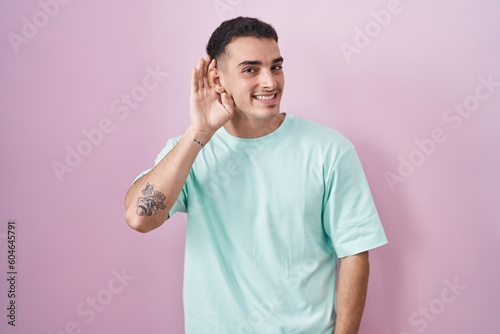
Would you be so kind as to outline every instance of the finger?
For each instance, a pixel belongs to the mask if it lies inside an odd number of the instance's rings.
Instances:
[[[195,68],[192,69],[191,86],[191,94],[193,94],[197,92],[198,91],[197,76],[197,69]]]
[[[204,85],[206,88],[210,87],[208,81],[208,71],[210,60],[210,58],[205,57],[203,61],[204,61],[204,64],[202,77]]]
[[[200,59],[197,70],[197,76],[198,90],[203,88],[204,86],[203,77],[203,73],[205,65],[205,63],[203,59]]]

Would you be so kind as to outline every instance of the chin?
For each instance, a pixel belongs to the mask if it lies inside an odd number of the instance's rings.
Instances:
[[[280,113],[280,109],[279,104],[274,106],[269,106],[265,108],[259,107],[261,108],[255,108],[252,112],[248,113],[249,116],[253,116],[255,118],[264,120],[267,119],[271,119],[277,117]]]
[[[280,113],[280,102],[278,101],[277,103],[270,105],[263,105],[253,106],[252,111],[257,114],[259,114],[265,117],[270,118],[278,116]]]
[[[277,117],[280,113],[280,103],[277,103],[273,105],[258,106],[252,105],[246,108],[242,108],[236,107],[242,117],[249,119],[258,119],[262,120],[271,119]]]

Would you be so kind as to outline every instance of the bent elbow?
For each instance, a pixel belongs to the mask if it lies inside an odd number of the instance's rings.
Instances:
[[[142,218],[135,214],[135,212],[130,212],[130,210],[127,210],[125,214],[125,220],[128,226],[134,230],[141,233],[146,233],[150,231],[151,231],[151,229],[146,227],[147,226]]]
[[[141,233],[146,233],[151,231],[157,228],[163,224],[164,220],[160,220],[163,218],[156,216],[157,217],[142,216],[138,215],[134,210],[127,209],[125,215],[125,220],[129,227]],[[167,217],[166,219],[168,219],[168,215]]]

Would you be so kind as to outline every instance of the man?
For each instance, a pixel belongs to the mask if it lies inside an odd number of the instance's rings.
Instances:
[[[278,37],[273,27],[257,19],[240,17],[223,22],[213,33],[207,46],[208,56],[200,60],[192,75],[189,126],[182,136],[170,140],[158,157],[154,168],[142,174],[129,190],[125,198],[127,224],[138,231],[147,232],[156,228],[177,211],[188,212],[184,283],[185,332],[189,334],[212,333],[217,334],[254,333],[349,334],[358,332],[365,302],[369,270],[368,251],[387,242],[361,166],[352,144],[338,132],[292,115],[280,113],[280,103],[284,86],[283,59],[278,46]],[[338,261],[339,265],[337,290],[335,289]]]

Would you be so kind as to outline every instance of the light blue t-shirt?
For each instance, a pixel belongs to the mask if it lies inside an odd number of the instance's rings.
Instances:
[[[387,240],[371,195],[364,173],[353,145],[338,132],[295,116],[288,114],[279,128],[266,136],[254,139],[243,139],[232,136],[223,128],[219,129],[197,156],[180,195],[170,212],[170,216],[179,211],[188,213],[184,282],[185,333],[190,334],[210,333],[217,334],[332,334],[335,321],[335,279],[338,258],[356,254],[386,244]],[[170,139],[157,158],[156,164],[170,151],[180,138]]]

